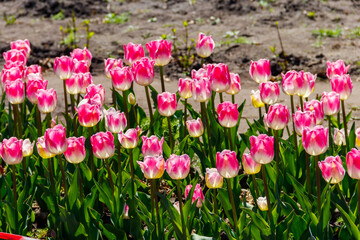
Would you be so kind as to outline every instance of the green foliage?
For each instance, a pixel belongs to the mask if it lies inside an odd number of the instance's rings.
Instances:
[[[342,35],[343,31],[341,28],[332,29],[328,29],[324,28],[323,29],[319,29],[315,30],[312,31],[312,35],[313,35],[319,38],[330,37],[340,37],[338,36]]]
[[[64,11],[62,9],[61,11],[51,17],[52,20],[61,20],[65,19]]]
[[[16,19],[15,15],[7,15],[6,11],[4,14],[3,12],[3,18],[6,23],[6,25],[11,25],[15,23]]]
[[[111,24],[109,23],[118,24],[123,24],[129,21],[130,19],[131,13],[129,12],[123,12],[125,13],[118,14],[114,13],[110,13],[105,16],[104,21],[106,23]]]

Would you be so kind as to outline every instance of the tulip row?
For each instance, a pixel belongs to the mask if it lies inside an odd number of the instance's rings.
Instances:
[[[164,68],[171,60],[171,43],[167,40],[152,41],[146,44],[150,58],[146,57],[142,45],[130,43],[124,46],[124,67],[121,59],[105,59],[105,74],[112,82],[112,106],[105,106],[105,89],[101,84],[95,85],[89,71],[92,57],[88,49],[74,49],[70,56],[57,57],[54,62],[54,72],[63,81],[65,108],[63,123],[50,117],[57,104],[56,91],[48,88],[38,65],[25,66],[31,50],[29,40],[19,40],[11,44],[12,49],[4,54],[5,64],[0,80],[4,91],[1,106],[5,110],[5,97],[12,106],[2,113],[0,120],[3,138],[0,148],[0,154],[6,165],[12,168],[11,174],[5,170],[1,185],[8,193],[1,196],[0,217],[3,231],[26,234],[33,217],[32,203],[36,203],[46,215],[50,235],[55,238],[106,239],[161,239],[170,238],[185,239],[209,236],[216,238],[225,233],[229,239],[288,239],[290,235],[297,239],[310,237],[347,236],[360,237],[357,227],[360,223],[360,181],[360,151],[355,149],[355,141],[360,144],[360,129],[355,132],[355,125],[348,131],[344,102],[352,93],[352,82],[343,61],[328,63],[327,72],[333,91],[322,95],[321,99],[308,100],[315,87],[316,74],[292,71],[282,74],[281,88],[291,99],[291,115],[288,106],[278,103],[281,86],[271,76],[269,60],[262,59],[251,63],[249,74],[259,85],[259,90],[251,93],[252,105],[259,110],[259,119],[255,119],[246,132],[239,134],[238,129],[245,101],[238,107],[235,97],[241,90],[240,76],[230,72],[226,64],[204,64],[202,68],[191,71],[191,77],[179,79],[177,93],[165,92]],[[200,33],[195,49],[202,62],[211,55],[215,45],[211,37]],[[137,104],[133,87],[134,83],[145,87],[149,115]],[[330,219],[336,208],[346,224],[329,228]],[[154,65],[160,69],[161,94],[150,85],[155,79]],[[200,104],[200,114],[186,101],[192,97]],[[299,95],[299,108],[295,112],[294,98]],[[232,101],[223,101],[224,92],[232,96]],[[220,103],[215,110],[215,99],[218,92]],[[321,126],[327,115],[328,128]],[[185,110],[178,110],[180,98]],[[33,153],[35,135],[37,153]],[[347,178],[343,164],[346,157]],[[327,186],[320,180],[321,171]],[[340,121],[340,104],[344,120]],[[46,121],[42,122],[41,113],[46,115]],[[292,120],[292,133],[287,124]],[[336,221],[340,221],[339,215],[333,215]],[[266,114],[260,112],[264,106]]]

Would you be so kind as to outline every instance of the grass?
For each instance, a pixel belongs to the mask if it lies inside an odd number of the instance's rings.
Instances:
[[[62,9],[61,11],[51,17],[52,20],[61,20],[65,19],[64,13]]]
[[[120,14],[110,13],[105,16],[104,22],[107,23],[123,24],[129,21],[130,19],[130,15],[132,15],[128,12],[125,12]]]
[[[323,29],[319,29],[315,30],[312,31],[312,35],[318,37],[318,38],[329,37],[340,37],[338,36],[342,35],[343,31],[341,28],[332,29],[328,29],[324,28]]]
[[[222,45],[239,44],[252,44],[252,41],[246,37],[242,36],[239,36],[240,32],[241,31],[227,31],[223,37],[225,40],[220,41],[220,46]]]

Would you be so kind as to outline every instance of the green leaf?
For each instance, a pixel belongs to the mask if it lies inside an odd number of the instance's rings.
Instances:
[[[194,233],[192,234],[191,235],[191,239],[194,240],[210,240],[215,239],[211,237],[201,236]]]
[[[252,219],[252,221],[261,232],[266,236],[267,236],[271,235],[271,231],[270,227],[267,223],[262,217],[259,213],[256,213],[251,210],[247,208],[242,207],[241,209],[249,215]]]
[[[79,194],[79,172],[77,167],[73,175],[71,184],[68,191],[68,195],[70,207],[71,210],[73,206],[76,201],[77,198],[78,200]]]
[[[346,225],[349,229],[348,229],[353,235],[354,239],[360,239],[360,233],[359,229],[351,219],[347,212],[338,204],[336,204],[336,206],[340,212],[343,218]]]

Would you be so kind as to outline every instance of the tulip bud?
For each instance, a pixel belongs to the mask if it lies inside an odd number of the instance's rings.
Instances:
[[[107,58],[109,59],[104,59],[105,69],[105,76],[106,74],[107,78],[111,78],[110,70],[111,71],[113,69],[117,67],[122,68],[123,66],[122,61],[121,59]]]
[[[217,151],[216,158],[216,167],[221,176],[225,178],[232,178],[237,176],[239,169],[239,163],[236,157],[236,155],[235,151],[225,150],[224,149],[221,153]]]
[[[23,40],[17,40],[13,42],[10,43],[10,47],[11,49],[15,49],[20,51],[23,50],[25,52],[27,59],[30,55],[31,49],[29,40],[27,39]]]
[[[184,78],[186,79],[181,78],[179,79],[178,88],[179,94],[181,98],[187,99],[192,97],[192,90],[193,80],[189,78]]]
[[[155,65],[158,66],[164,66],[168,64],[170,62],[171,58],[171,42],[166,40],[160,40],[156,41],[151,41],[145,45],[149,53],[151,59],[155,61]]]
[[[333,138],[335,145],[339,146],[346,145],[345,134],[345,130],[343,129],[339,130],[338,128],[334,128],[334,138]]]
[[[16,79],[18,80],[12,81],[13,82],[8,81],[5,83],[5,87],[6,97],[8,101],[12,104],[19,104],[23,102],[24,102],[25,96],[25,83],[20,79]]]
[[[339,76],[340,75],[337,75],[333,76],[330,80],[332,88],[333,91],[337,92],[340,96],[340,100],[345,100],[349,98],[352,92],[353,86],[352,81],[349,75],[347,74]]]
[[[141,44],[134,44],[130,42],[126,45],[123,45],[124,51],[124,62],[129,66],[131,66],[135,61],[139,60],[145,56],[144,50]]]
[[[202,78],[198,80],[193,81],[192,92],[194,99],[198,102],[205,102],[209,100],[212,94],[209,80],[206,78]]]
[[[271,81],[267,82],[260,83],[259,88],[261,101],[266,104],[270,105],[276,103],[278,100],[280,93],[279,87],[277,82],[269,82]]]
[[[110,75],[112,80],[112,83],[114,87],[117,91],[125,91],[129,89],[134,79],[133,73],[131,71],[129,67],[115,67],[110,71]]]
[[[179,156],[172,154],[165,163],[165,167],[167,172],[171,179],[179,180],[182,179],[186,178],[189,173],[190,169],[190,157],[186,154]]]
[[[112,133],[118,133],[124,131],[127,125],[127,120],[124,112],[117,111],[112,107],[107,110],[103,110],[105,118],[105,125],[106,129]]]
[[[92,55],[90,51],[85,47],[84,49],[77,48],[73,50],[70,54],[72,58],[77,60],[78,61],[86,61],[89,66],[91,65]]]
[[[176,94],[172,94],[168,92],[164,92],[162,93],[157,95],[157,102],[159,114],[163,116],[168,117],[172,116],[176,111],[177,105],[177,101]]]
[[[67,148],[65,152],[64,153],[65,159],[69,162],[75,164],[77,164],[81,162],[85,159],[86,155],[85,144],[85,138],[82,136],[78,138],[75,137],[71,137],[67,139]]]
[[[198,38],[196,45],[196,51],[199,56],[203,58],[209,57],[212,53],[214,48],[215,48],[215,43],[212,38],[212,36],[207,36],[203,33],[199,33]]]
[[[33,150],[35,143],[35,142],[36,141],[32,142],[28,139],[26,139],[23,141],[22,148],[23,157],[25,157],[29,156],[33,154]]]
[[[100,120],[102,116],[101,115],[101,111],[99,106],[97,105],[93,105],[88,103],[84,103],[79,106],[79,108],[75,108],[78,114],[78,117],[80,125],[84,127],[92,127],[96,125]]]
[[[259,136],[251,136],[250,139],[251,146],[250,151],[251,156],[254,161],[261,164],[265,164],[269,163],[273,160],[274,156],[274,137],[271,137],[264,134],[260,134]]]
[[[271,72],[270,65],[270,61],[266,59],[260,59],[260,60],[253,62],[255,61],[251,61],[251,65],[249,71],[249,73],[251,77],[255,82],[260,83],[269,81],[271,78]]]
[[[224,127],[229,128],[236,126],[239,117],[239,113],[237,109],[237,104],[233,104],[230,102],[222,102],[224,103],[220,103],[217,108],[218,119],[220,124]]]
[[[229,89],[225,92],[231,95],[235,95],[239,93],[241,89],[241,83],[239,75],[234,73],[230,73],[231,84]]]
[[[354,148],[349,152],[347,153],[346,158],[347,171],[349,176],[354,179],[360,180],[360,151]]]
[[[62,56],[60,57],[56,57],[54,61],[54,69],[55,73],[60,79],[64,80],[70,78],[72,74],[73,70],[73,61],[71,57],[66,56]]]
[[[268,206],[266,197],[258,197],[257,201],[256,199],[257,203],[257,204],[260,210],[263,211],[268,211]]]
[[[138,137],[140,134],[141,129],[138,127],[135,129],[129,129],[125,132],[127,133],[120,132],[118,135],[118,139],[122,146],[127,149],[132,149],[136,147],[138,142]]]
[[[37,150],[40,157],[44,159],[52,158],[53,157],[57,155],[49,151],[46,147],[46,146],[45,142],[44,137],[39,137],[37,140],[36,147],[37,145]]]
[[[152,156],[154,157],[149,156],[145,156],[143,161],[137,161],[143,173],[145,178],[150,179],[156,179],[161,178],[164,173],[165,169],[164,164],[165,166],[165,162],[162,156]]]
[[[306,127],[303,131],[302,137],[302,141],[305,151],[309,154],[313,156],[317,156],[326,152],[327,149],[329,144],[328,137],[328,128],[324,128],[323,126],[319,125],[317,126],[316,126],[312,129]]]
[[[338,113],[340,109],[340,95],[337,93],[333,91],[329,92],[323,92],[323,94],[321,100],[323,106],[323,110],[325,115],[330,116],[334,115]]]
[[[65,127],[60,124],[59,124],[55,126],[56,127],[46,129],[44,136],[44,139],[46,147],[50,152],[56,154],[56,155],[61,154],[65,152],[67,147],[67,142],[65,130]]]
[[[327,76],[329,79],[333,77],[333,76],[340,75],[340,76],[343,75],[347,74],[348,71],[350,67],[350,65],[346,66],[345,65],[343,61],[344,60],[338,60],[335,62],[331,62],[327,61]]]
[[[90,140],[91,140],[92,149],[95,157],[100,159],[104,159],[111,158],[114,154],[115,152],[114,137],[111,132],[107,131],[108,132],[99,132],[91,136]]]
[[[9,165],[13,165],[21,163],[23,159],[23,153],[22,151],[23,141],[22,139],[18,140],[16,137],[12,137],[9,139],[5,139],[5,137],[0,145],[0,155],[3,160]]]
[[[360,128],[357,128],[355,132],[356,138],[356,143],[357,147],[360,147]]]
[[[201,137],[204,132],[203,124],[200,118],[195,119],[197,120],[187,120],[186,123],[187,129],[191,137]]]
[[[125,202],[123,213],[123,219],[130,219],[129,214],[129,207]]]
[[[51,89],[44,90],[46,89],[40,89],[35,93],[37,100],[38,108],[41,113],[49,113],[55,110],[57,101],[57,95],[55,90],[51,88]]]
[[[176,201],[176,203],[175,201],[173,205],[174,207],[178,212],[180,215],[180,207],[179,203],[180,205],[179,201]]]
[[[192,199],[192,203],[194,203],[197,199],[196,206],[196,207],[201,208],[202,206],[203,201],[205,200],[204,197],[200,184],[196,184],[193,194]],[[185,189],[185,199],[187,198],[192,188],[192,185],[187,185]]]
[[[256,174],[260,172],[261,168],[261,164],[260,164],[256,162],[252,159],[251,154],[247,153],[249,154],[243,154],[242,160],[244,172],[247,174]]]
[[[262,101],[260,96],[260,92],[258,89],[257,91],[251,90],[251,97],[252,105],[256,108],[264,107],[265,105]]]
[[[332,156],[328,156],[330,157],[326,157],[324,161],[322,161],[318,162],[319,167],[326,182],[330,182],[332,184],[336,184],[342,181],[344,177],[345,173],[345,171],[343,167],[341,159],[339,156],[334,157]]]
[[[143,143],[142,148],[142,152],[143,156],[159,156],[163,154],[163,146],[164,138],[163,136],[159,142],[159,138],[154,135],[153,135],[150,137],[142,136],[142,141]]]
[[[155,61],[149,59],[144,57],[134,62],[131,67],[131,70],[134,76],[134,79],[136,83],[142,86],[147,86],[151,84],[153,82],[154,78],[154,71],[153,67],[155,63]]]
[[[322,102],[314,99],[310,101],[304,103],[304,111],[313,111],[315,115],[316,120],[316,124],[318,125],[322,123],[324,119],[324,115],[323,106]]]
[[[26,94],[29,101],[34,104],[37,104],[37,99],[36,94],[39,89],[47,89],[47,85],[48,81],[46,80],[36,79],[32,79],[28,81],[27,85]]]
[[[129,104],[134,105],[136,104],[136,98],[134,94],[133,93],[129,93],[128,98],[128,100]]]
[[[287,106],[282,104],[276,104],[270,106],[267,114],[264,115],[264,122],[265,122],[267,126],[275,130],[279,130],[284,129],[287,125],[289,121],[290,117],[290,114]]]
[[[316,126],[316,122],[315,113],[312,111],[307,111],[301,112],[303,111],[298,111],[293,114],[293,119],[296,133],[301,136],[303,132],[303,130],[307,127],[311,129],[315,127]]]
[[[220,174],[216,168],[206,168],[206,172],[205,177],[206,186],[211,189],[221,188],[223,185],[223,178]]]

